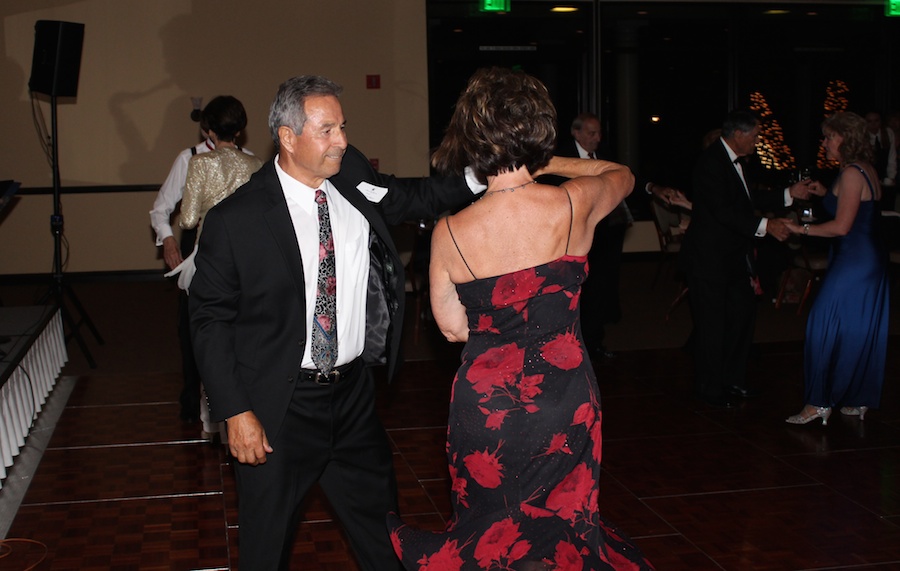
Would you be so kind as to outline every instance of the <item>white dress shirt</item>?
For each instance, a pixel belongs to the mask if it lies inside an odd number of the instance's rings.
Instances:
[[[165,181],[159,190],[150,213],[151,225],[156,233],[156,245],[161,246],[164,240],[174,234],[171,224],[171,215],[178,203],[182,199],[189,161],[193,154],[192,149],[188,148],[181,151],[175,160]],[[210,151],[215,148],[208,139],[193,148],[198,154]]]
[[[883,184],[889,185],[893,185],[897,175],[897,155],[894,134],[890,128],[882,130],[887,133],[888,141],[878,141],[883,148],[888,148],[888,159],[886,168],[885,177],[882,181]],[[876,139],[880,139],[879,133],[869,133],[869,138],[874,150]]]
[[[338,345],[338,354],[335,366],[345,365],[361,355],[365,344],[365,321],[370,259],[369,242],[370,225],[364,216],[344,198],[327,179],[320,188],[326,195],[334,242],[336,270],[336,310]],[[306,316],[307,331],[312,331],[314,315],[317,284],[319,251],[318,210],[315,200],[315,189],[303,184],[286,173],[279,165],[276,157],[275,168],[283,189],[299,246],[305,282]],[[310,356],[312,334],[307,336],[301,367],[307,369],[317,369]]]
[[[577,151],[579,155],[579,158],[586,159],[591,158],[589,155],[588,151],[587,151],[579,144],[577,140],[575,142],[576,151]],[[596,160],[596,155],[595,153],[594,157]]]

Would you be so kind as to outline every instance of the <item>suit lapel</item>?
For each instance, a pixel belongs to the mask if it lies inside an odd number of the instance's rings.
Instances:
[[[266,194],[267,208],[263,215],[293,281],[299,297],[305,300],[305,282],[300,251],[293,224],[279,179],[275,170],[274,159],[265,165],[261,188],[254,190]],[[339,174],[329,179],[335,187],[368,221],[383,243],[393,248],[389,230],[381,217],[376,211],[374,205],[365,198],[359,190],[354,187],[350,178]]]
[[[752,202],[749,196],[749,190],[741,179],[734,164],[729,155],[724,142],[720,140],[719,142],[721,153],[723,163],[730,173],[733,184],[734,192],[738,193],[744,199],[752,206]]]
[[[271,232],[293,281],[299,297],[305,300],[305,282],[300,251],[295,231],[280,182],[274,168],[274,162],[270,162],[266,166],[265,178],[262,187],[258,191],[266,194],[268,206],[263,216]]]

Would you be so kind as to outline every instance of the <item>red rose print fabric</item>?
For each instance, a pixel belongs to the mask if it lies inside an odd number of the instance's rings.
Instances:
[[[411,571],[460,571],[536,569],[551,571],[643,570],[654,569],[628,537],[603,518],[599,500],[599,482],[602,445],[600,398],[595,376],[581,337],[579,297],[587,271],[586,257],[566,256],[550,263],[505,275],[458,285],[457,290],[468,314],[470,333],[453,386],[449,417],[447,454],[453,514],[443,534],[410,528],[395,513],[387,516],[392,543],[405,568]]]

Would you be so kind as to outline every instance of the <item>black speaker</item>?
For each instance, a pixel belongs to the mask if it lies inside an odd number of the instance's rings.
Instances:
[[[73,97],[77,95],[84,31],[84,24],[49,20],[38,20],[35,24],[35,40],[29,89],[33,92],[54,96]]]

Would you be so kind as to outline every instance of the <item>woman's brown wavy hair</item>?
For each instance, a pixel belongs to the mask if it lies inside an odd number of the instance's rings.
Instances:
[[[872,163],[874,154],[866,128],[866,122],[862,117],[852,112],[838,112],[822,121],[822,131],[826,136],[830,131],[839,135],[844,139],[838,149],[841,155],[842,164],[848,164],[858,161]]]
[[[548,163],[555,148],[557,133],[557,115],[546,87],[537,79],[523,72],[504,68],[493,67],[478,70],[470,79],[466,88],[460,96],[443,140],[432,157],[432,165],[442,173],[461,173],[466,166],[471,166],[479,180],[524,166],[532,173]]]

